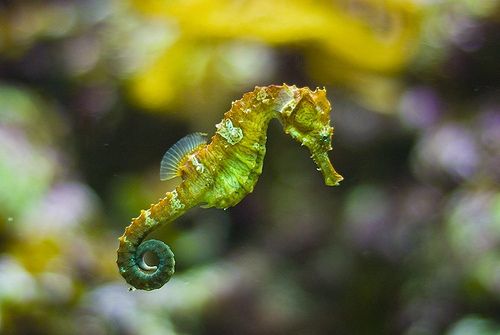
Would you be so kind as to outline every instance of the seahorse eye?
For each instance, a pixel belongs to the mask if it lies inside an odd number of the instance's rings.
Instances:
[[[319,140],[323,145],[330,146],[331,142],[332,131],[333,131],[331,127],[327,125],[322,127],[318,134]]]

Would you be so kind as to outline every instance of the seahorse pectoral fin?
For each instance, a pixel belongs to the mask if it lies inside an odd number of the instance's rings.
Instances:
[[[335,186],[339,184],[339,182],[343,180],[343,178],[340,174],[336,172],[328,156],[328,152],[323,152],[325,153],[313,154],[312,158],[318,167],[318,169],[322,172],[324,179],[326,185],[331,186]]]
[[[177,142],[170,148],[167,151],[164,155],[161,162],[160,171],[160,180],[164,181],[172,179],[180,175],[179,171],[180,172],[179,168],[183,161],[186,156],[192,153],[199,147],[207,143],[206,134],[197,132],[188,135],[184,137]]]

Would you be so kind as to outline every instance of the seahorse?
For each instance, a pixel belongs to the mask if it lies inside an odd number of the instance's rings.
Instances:
[[[170,279],[174,272],[175,262],[173,252],[163,241],[144,239],[159,226],[173,221],[191,208],[200,205],[225,209],[237,204],[252,191],[262,171],[264,158],[266,151],[267,129],[270,121],[276,118],[281,122],[285,133],[309,149],[312,158],[323,175],[325,184],[330,186],[337,185],[343,178],[332,166],[328,154],[332,148],[331,144],[333,129],[330,124],[330,116],[331,106],[327,98],[325,89],[317,89],[313,91],[306,87],[300,88],[284,84],[261,87],[255,87],[254,91],[244,94],[240,100],[234,101],[229,111],[225,113],[221,122],[217,124],[215,133],[209,143],[205,134],[195,133],[184,137],[166,152],[161,162],[160,177],[164,180],[179,176],[183,179],[176,188],[146,210],[142,210],[139,216],[133,220],[119,239],[117,263],[119,272],[128,283],[137,289],[152,290],[160,288]],[[148,253],[155,254],[158,264],[152,266],[147,264],[143,257]]]

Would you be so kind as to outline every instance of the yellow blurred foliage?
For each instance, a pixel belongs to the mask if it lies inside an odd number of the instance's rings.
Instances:
[[[242,1],[232,0],[180,0],[174,1],[152,0],[132,0],[133,6],[148,20],[162,21],[175,26],[178,31],[177,41],[167,48],[153,61],[134,74],[131,79],[132,96],[143,106],[152,109],[159,109],[169,106],[175,99],[184,98],[182,91],[204,75],[195,72],[207,70],[197,64],[204,52],[209,54],[213,50],[206,45],[217,46],[228,42],[241,41],[251,43],[262,43],[270,47],[291,45],[302,49],[308,58],[312,73],[317,75],[317,79],[325,83],[337,82],[355,88],[366,73],[369,78],[396,73],[408,63],[417,45],[422,14],[422,9],[411,1],[395,0],[338,0],[334,1],[288,0],[269,1],[265,0]]]
[[[53,270],[57,264],[53,264],[61,259],[62,247],[60,241],[58,241],[56,236],[45,236],[36,239],[34,238],[24,240],[23,243],[14,244],[10,253],[31,273],[38,273]]]

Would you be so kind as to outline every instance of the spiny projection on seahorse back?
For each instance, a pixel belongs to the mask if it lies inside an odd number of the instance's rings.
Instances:
[[[261,173],[266,150],[267,128],[271,119],[276,118],[280,121],[286,134],[308,148],[312,158],[323,175],[326,185],[337,185],[343,178],[334,169],[329,159],[333,129],[330,125],[330,112],[331,108],[324,89],[297,88],[298,87],[285,85],[278,86],[256,87],[254,91],[244,94],[243,98],[234,102],[220,123],[216,125],[216,131],[208,144],[200,133],[189,135],[178,142],[163,157],[161,174],[167,179],[173,176],[180,176],[182,181],[173,192],[167,192],[165,197],[135,218],[119,239],[118,257],[117,262],[120,273],[128,283],[138,289],[151,290],[159,288],[165,284],[173,274],[175,263],[173,253],[165,243],[155,240],[144,241],[148,234],[163,224],[171,222],[183,214],[189,209],[198,205],[221,208],[233,207],[252,191]],[[143,256],[149,252],[157,256],[158,264],[154,266],[147,265]]]

